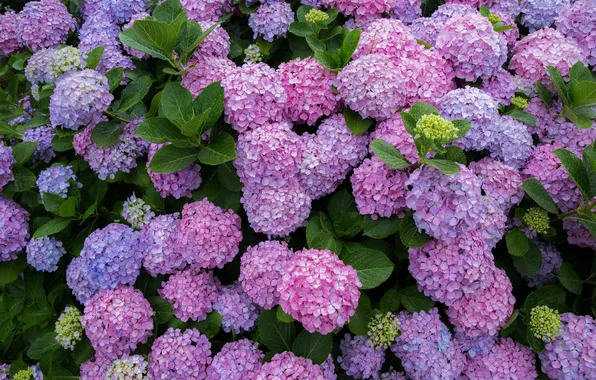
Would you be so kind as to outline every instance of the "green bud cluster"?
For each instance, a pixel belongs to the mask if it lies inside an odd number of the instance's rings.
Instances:
[[[58,319],[55,326],[56,340],[64,349],[74,350],[75,345],[82,340],[83,334],[83,328],[81,322],[81,313],[76,307],[67,306]]]
[[[561,326],[561,319],[558,311],[552,309],[547,306],[535,306],[530,313],[530,328],[535,337],[544,341],[551,341],[555,339],[559,333]]]
[[[314,23],[323,22],[329,19],[329,16],[324,12],[320,10],[313,8],[305,15],[305,18],[307,22]]]
[[[400,322],[395,314],[389,312],[385,314],[378,314],[372,318],[368,325],[368,332],[369,342],[374,348],[385,349],[395,342],[397,338],[401,335],[400,327]]]
[[[489,21],[493,24],[495,24],[501,22],[501,18],[498,14],[494,14],[492,13],[487,17]]]
[[[542,234],[546,233],[550,226],[550,220],[547,212],[540,208],[532,207],[527,210],[523,216],[523,222],[532,230],[538,233]]]
[[[50,61],[49,67],[48,69],[52,76],[56,78],[66,72],[71,70],[80,68],[81,64],[81,53],[79,49],[71,46],[68,46],[58,50],[53,56],[57,58]]]
[[[21,370],[18,372],[13,376],[13,380],[33,380],[34,378],[34,374],[32,369],[30,368],[28,368],[24,370]]]
[[[453,123],[438,115],[434,114],[428,114],[422,116],[418,121],[414,129],[415,138],[423,137],[429,140],[441,143],[445,143],[453,140],[458,137],[458,131]]]
[[[245,58],[245,63],[257,63],[262,61],[262,57],[261,52],[259,48],[256,44],[251,44],[244,50]]]
[[[511,104],[520,109],[524,109],[528,108],[528,100],[522,97],[515,96],[511,101]]]

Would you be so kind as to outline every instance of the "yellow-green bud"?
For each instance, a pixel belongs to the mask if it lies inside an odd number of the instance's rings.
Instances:
[[[374,348],[385,349],[395,343],[396,339],[401,335],[400,327],[400,322],[395,314],[389,312],[385,314],[378,314],[372,318],[368,325],[368,332],[369,342]]]
[[[245,63],[257,63],[262,61],[262,57],[261,52],[259,48],[256,44],[251,44],[244,50],[245,56]]]
[[[305,15],[305,18],[307,22],[314,23],[323,22],[329,19],[329,16],[324,12],[320,10],[313,8]]]
[[[33,380],[34,378],[34,374],[32,369],[30,368],[28,368],[24,370],[21,370],[18,372],[13,376],[13,380]]]
[[[538,233],[545,234],[550,226],[550,220],[548,214],[545,210],[539,208],[533,207],[528,209],[522,217],[525,224],[532,230]]]
[[[530,328],[535,337],[547,342],[555,339],[559,333],[561,326],[561,319],[558,311],[552,309],[547,306],[535,306],[530,313]]]
[[[528,108],[528,100],[522,97],[519,97],[517,96],[513,98],[512,97],[511,104],[520,109],[524,109]]]
[[[488,17],[488,20],[493,24],[497,23],[501,21],[501,17],[497,14],[490,13]]]
[[[76,307],[67,306],[58,319],[55,326],[56,340],[64,349],[74,350],[74,346],[80,341],[82,340],[83,334],[83,328],[81,322],[81,313]]]
[[[441,143],[449,142],[457,138],[458,131],[453,123],[436,114],[428,114],[422,116],[418,121],[414,129],[415,136],[418,137],[422,136],[427,139]]]

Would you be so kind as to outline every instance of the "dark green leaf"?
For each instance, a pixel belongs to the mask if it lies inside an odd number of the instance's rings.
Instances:
[[[466,120],[453,120],[452,122],[455,127],[458,131],[457,133],[457,137],[460,138],[466,135],[469,131],[472,125],[470,121]]]
[[[416,248],[421,247],[427,243],[431,238],[427,235],[419,230],[415,223],[412,211],[408,211],[404,217],[401,221],[400,226],[400,237],[403,244],[407,247],[412,248]]]
[[[167,322],[174,316],[174,311],[170,303],[166,300],[158,296],[147,297],[151,307],[154,312],[153,318],[156,324],[162,324]]]
[[[585,168],[581,159],[571,152],[563,148],[555,149],[553,152],[560,160],[566,170],[571,178],[573,180],[580,190],[585,199],[591,199],[594,195],[594,193],[590,187],[589,179]]]
[[[427,103],[423,102],[418,102],[413,105],[407,113],[412,116],[416,123],[421,117],[425,115],[432,114],[439,115],[439,111],[433,106]]]
[[[291,323],[295,322],[294,318],[290,315],[284,312],[280,305],[276,309],[277,320],[283,323]]]
[[[574,270],[572,265],[568,262],[564,262],[561,266],[559,272],[557,276],[559,280],[564,287],[571,292],[576,294],[580,294],[582,289],[582,281],[579,276]]]
[[[400,227],[400,221],[397,217],[387,218],[379,218],[375,220],[369,217],[364,219],[364,231],[363,235],[376,239],[383,239],[398,232]]]
[[[184,12],[184,9],[179,0],[166,0],[157,6],[151,15],[157,20],[170,24],[174,22],[180,13]]]
[[[509,253],[513,256],[524,256],[528,252],[530,244],[528,239],[522,231],[518,228],[514,228],[506,234],[506,243]]]
[[[108,80],[108,83],[110,87],[110,92],[112,92],[119,86],[121,81],[124,74],[124,72],[123,68],[119,67],[110,70],[105,74]]]
[[[74,135],[58,136],[57,134],[52,140],[51,144],[53,149],[57,152],[62,152],[67,151],[73,149],[73,139]]]
[[[540,182],[534,178],[529,178],[523,183],[522,187],[527,194],[540,206],[547,211],[554,214],[558,214],[558,209],[551,196]]]
[[[303,22],[297,21],[299,22],[294,22],[290,24],[289,31],[294,34],[301,37],[305,37],[309,35],[315,35],[315,31],[309,22]]]
[[[195,113],[196,115],[207,113],[205,123],[207,129],[213,127],[223,112],[224,106],[224,91],[221,82],[215,82],[205,87],[193,102]]]
[[[135,94],[141,100],[147,95],[152,85],[152,81],[150,75],[145,75],[139,77],[135,79],[129,84],[124,88],[121,94],[121,99],[129,95]]]
[[[538,82],[536,82],[535,87],[539,97],[545,104],[547,108],[551,108],[552,106],[552,94],[542,83]]]
[[[175,146],[185,148],[192,147],[192,142],[180,132],[180,129],[173,124],[168,119],[161,117],[152,117],[144,120],[136,129],[135,134],[140,137],[149,142],[159,144],[167,142],[171,142]]]
[[[59,211],[59,216],[64,217],[74,217],[76,214],[76,198],[74,197],[70,197],[64,201],[61,205]]]
[[[371,150],[372,149],[374,154],[385,163],[388,167],[395,169],[402,169],[411,166],[411,163],[392,145],[385,141],[381,139],[375,139],[370,145]]]
[[[120,33],[120,40],[124,45],[150,55],[150,56],[166,60],[170,58],[176,45],[177,35],[175,28],[168,24],[160,21],[148,20],[140,20],[134,22],[132,27]]]
[[[521,256],[512,256],[513,260],[520,271],[532,277],[537,275],[542,265],[542,255],[540,250],[534,242],[528,241],[529,246],[528,250],[525,255]]]
[[[327,249],[335,253],[339,254],[342,247],[341,242],[336,239],[332,236],[327,233],[323,232],[313,237],[309,244],[309,248],[314,249],[318,249],[320,250]]]
[[[295,336],[295,325],[292,323],[282,323],[277,320],[276,310],[262,310],[258,320],[258,332],[263,344],[272,351],[276,353],[280,353],[286,351],[291,351]]]
[[[20,254],[15,260],[7,261],[0,262],[0,284],[5,285],[10,283],[16,280],[21,272],[27,267],[26,255]]]
[[[49,236],[57,233],[63,230],[70,225],[72,219],[66,218],[58,218],[51,220],[37,229],[33,236],[34,240],[45,236]]]
[[[82,340],[75,346],[75,350],[73,352],[73,358],[76,364],[80,365],[88,360],[92,357],[95,352],[88,338],[85,335]]]
[[[596,222],[593,221],[584,217],[580,217],[580,221],[585,228],[589,231],[592,236],[592,237],[596,238]]]
[[[233,137],[227,133],[221,133],[213,137],[208,145],[199,151],[198,158],[201,163],[208,165],[217,165],[231,161],[236,158],[236,152],[235,143]]]
[[[20,166],[15,166],[13,169],[14,180],[6,186],[5,185],[5,189],[12,192],[23,192],[28,190],[35,186],[36,182],[36,178],[35,174],[28,169],[24,167]]]
[[[578,61],[571,67],[569,77],[570,75],[570,81],[575,80],[579,82],[586,81],[592,81],[593,79],[592,74],[589,68],[584,65],[582,61]]]
[[[231,191],[241,191],[243,186],[236,172],[234,165],[230,162],[227,162],[221,165],[218,165],[218,177],[221,183],[227,188]]]
[[[324,362],[331,352],[333,344],[333,335],[331,334],[323,335],[317,332],[311,333],[304,329],[296,338],[292,347],[292,352],[298,356],[310,359],[316,364],[320,364]]]
[[[198,149],[194,148],[180,148],[173,145],[166,145],[158,150],[154,155],[149,166],[149,169],[154,172],[163,174],[176,172],[180,170],[184,169],[194,162],[197,158]]]
[[[194,117],[185,123],[180,127],[180,130],[184,136],[188,137],[191,141],[196,141],[199,136],[208,128],[206,121],[208,117],[209,109],[204,113]]]
[[[400,305],[400,296],[398,292],[394,289],[389,289],[383,296],[380,302],[380,307],[381,311],[386,312],[396,312]]]
[[[447,175],[451,175],[456,174],[460,172],[460,166],[456,162],[447,160],[440,159],[436,159],[424,159],[423,162],[439,170],[443,173]]]
[[[332,55],[328,52],[324,50],[318,50],[312,49],[315,51],[314,58],[322,65],[328,69],[332,71],[338,71],[341,67],[341,63]],[[309,36],[313,39],[315,37]],[[308,42],[308,37],[307,40]]]
[[[31,344],[30,348],[27,352],[27,356],[33,359],[39,359],[44,353],[48,352],[52,352],[56,350],[60,347],[59,343],[56,340],[56,332],[50,332],[41,336]]]
[[[99,46],[88,52],[85,60],[87,69],[96,69],[96,68],[101,60],[104,53],[104,46]]]
[[[56,194],[48,193],[44,192],[42,195],[42,202],[46,210],[57,215],[59,214],[62,203],[64,203],[64,199],[60,196]]]
[[[342,255],[342,259],[345,264],[353,267],[357,272],[362,285],[361,289],[371,289],[377,287],[389,278],[393,270],[394,265],[384,253],[376,250],[364,248],[359,250],[351,251],[347,252]]]
[[[355,135],[359,135],[364,132],[367,131],[372,124],[374,120],[368,118],[364,120],[360,115],[360,114],[346,107],[343,112],[344,119],[347,126],[352,132]]]
[[[557,92],[563,101],[565,105],[569,103],[566,84],[561,74],[555,67],[551,66],[547,66],[547,70],[551,78],[553,84]]]
[[[434,302],[429,298],[423,294],[418,291],[416,286],[412,285],[402,289],[399,291],[400,301],[408,311],[413,312],[428,311],[434,306]]]
[[[122,130],[124,127],[123,123],[116,121],[112,121],[108,122],[100,122],[93,128],[92,133],[92,139],[95,144],[99,146],[109,146],[114,144],[118,139]]]
[[[344,238],[351,238],[361,231],[363,226],[363,221],[362,217],[357,210],[354,198],[347,190],[344,189],[335,193],[330,200],[328,206],[328,210],[329,216],[333,224],[333,228],[337,236]]]
[[[463,165],[467,165],[467,158],[464,152],[460,147],[454,146],[446,146],[446,153],[434,155],[436,159],[440,159],[457,162]]]
[[[545,285],[528,295],[523,307],[527,316],[529,316],[532,309],[537,306],[546,306],[558,310],[565,304],[566,294],[564,290],[557,286],[551,285]]]
[[[163,115],[169,119],[173,123],[180,126],[194,117],[192,94],[186,88],[182,87],[179,83],[171,82],[165,88],[162,95],[160,105]]]
[[[368,325],[373,314],[371,303],[367,295],[363,292],[360,292],[360,297],[357,308],[354,315],[351,318],[348,324],[349,329],[353,334],[362,336],[366,336],[368,332]]]
[[[195,324],[196,327],[200,332],[204,334],[210,339],[212,338],[220,331],[222,323],[222,317],[217,311],[213,311],[208,314],[206,319]],[[172,321],[176,318],[172,318],[171,321]]]
[[[347,33],[347,34],[344,38],[341,48],[341,68],[348,64],[359,43],[361,33],[360,29],[354,29]]]
[[[12,147],[12,152],[15,159],[15,165],[21,165],[28,161],[37,146],[37,142],[30,142],[24,141],[19,143]]]
[[[517,109],[513,110],[506,114],[519,121],[535,127],[536,127],[536,119],[530,114],[524,111]]]
[[[526,339],[531,348],[537,353],[541,353],[544,349],[544,345],[545,345],[544,341],[541,340],[535,337],[533,333],[530,328],[526,328]]]

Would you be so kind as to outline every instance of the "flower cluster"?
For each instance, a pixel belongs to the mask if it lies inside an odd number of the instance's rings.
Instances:
[[[221,287],[213,304],[213,309],[219,313],[222,317],[222,327],[224,331],[229,332],[233,330],[236,334],[252,330],[259,315],[259,310],[247,296],[238,282],[233,284]]]
[[[15,31],[20,44],[34,51],[38,51],[44,48],[55,47],[65,42],[68,36],[69,31],[74,31],[76,27],[76,21],[63,3],[57,0],[41,0],[26,3],[22,11],[18,14]]]
[[[594,66],[596,63],[596,10],[592,0],[579,0],[577,1],[572,1],[561,10],[556,20],[556,26],[557,30],[567,37],[574,39],[582,50],[587,60],[587,64]]]
[[[67,306],[56,322],[55,328],[56,336],[56,341],[65,349],[74,350],[75,346],[83,337],[83,328],[81,322],[81,312],[75,307]]]
[[[27,245],[29,237],[29,213],[13,200],[0,195],[0,226],[3,226],[0,229],[0,262],[14,260],[22,249]]]
[[[226,343],[218,353],[214,356],[210,365],[207,369],[207,379],[220,380],[226,379],[231,380],[241,380],[249,378],[253,378],[262,366],[261,362],[264,357],[264,353],[258,348],[258,344],[247,339],[243,339],[238,341]]]
[[[37,239],[30,240],[26,247],[27,258],[27,262],[37,270],[40,271],[55,272],[58,268],[57,263],[66,252],[61,241],[57,241],[54,237],[46,237],[48,236]]]
[[[554,310],[544,305],[542,306],[537,306],[532,309],[530,313],[530,320],[529,327],[536,338],[546,341],[551,341],[555,339],[560,332],[561,324],[561,318],[557,310]]]
[[[155,213],[152,211],[150,206],[141,198],[137,198],[134,193],[124,202],[123,206],[122,217],[134,228],[138,230],[142,229],[145,225],[149,224],[151,220],[155,217]]]
[[[39,173],[36,184],[39,190],[40,194],[48,193],[57,195],[65,199],[67,198],[69,189],[72,183],[80,187],[80,184],[77,183],[77,178],[71,166],[55,165],[57,166],[52,166]]]
[[[248,24],[253,31],[255,40],[259,35],[266,41],[273,42],[276,37],[285,37],[290,25],[294,20],[294,12],[293,12],[290,4],[283,1],[276,1],[272,2],[267,2],[262,5],[254,12],[250,14]]]
[[[533,379],[537,377],[535,366],[535,356],[533,352],[530,348],[524,346],[510,338],[501,338],[498,342],[492,346],[491,350],[485,355],[477,356],[469,360],[463,374],[472,379],[501,378]]]
[[[291,352],[285,352],[274,355],[270,362],[264,363],[256,373],[255,380],[295,379],[322,379],[323,377],[321,367],[312,363],[310,359],[299,357]]]
[[[368,336],[370,345],[378,349],[385,349],[394,343],[401,333],[399,328],[400,322],[396,315],[388,311],[387,313],[375,315],[370,321],[368,325]]]
[[[108,379],[122,379],[141,380],[146,379],[148,362],[140,355],[133,355],[131,356],[126,356],[113,362],[107,372],[106,377]]]
[[[345,370],[347,375],[358,378],[368,378],[380,375],[381,368],[385,360],[385,354],[384,350],[375,347],[366,337],[360,336],[353,337],[349,334],[346,334],[340,343],[340,349],[342,353],[337,359],[342,369]]]
[[[183,332],[178,329],[169,328],[165,333],[155,340],[152,346],[151,352],[149,356],[149,372],[153,378],[162,380],[182,377],[201,378],[206,376],[207,367],[211,362],[211,345],[207,337],[195,329],[188,329]]]
[[[180,219],[178,214],[167,214],[160,215],[150,220],[149,223],[143,226],[139,240],[142,245],[143,267],[147,272],[153,276],[160,274],[170,274],[180,269],[185,265],[185,261],[176,247],[176,233]]]
[[[42,161],[47,164],[57,155],[51,144],[52,140],[55,136],[56,132],[54,128],[50,126],[43,126],[36,128],[30,128],[26,130],[23,135],[23,141],[38,143],[37,144],[31,158],[35,161]]]

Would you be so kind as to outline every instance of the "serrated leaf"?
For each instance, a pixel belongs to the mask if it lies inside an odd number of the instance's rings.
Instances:
[[[344,253],[341,258],[344,263],[351,266],[355,269],[362,284],[361,289],[371,289],[378,286],[388,279],[393,271],[394,265],[384,253],[380,251],[365,248]]]
[[[357,308],[354,315],[350,319],[348,325],[349,329],[353,334],[362,336],[366,336],[368,332],[368,325],[373,314],[372,308],[370,300],[364,292],[360,292],[360,297]]]
[[[38,239],[45,236],[49,236],[57,233],[63,230],[70,225],[72,219],[68,218],[63,218],[62,217],[51,220],[37,229],[33,236],[34,239]]]
[[[523,183],[522,187],[527,194],[540,206],[547,211],[554,214],[558,214],[558,209],[555,203],[550,195],[543,186],[537,179],[533,178],[529,178]]]
[[[37,338],[32,344],[27,352],[27,356],[33,359],[38,359],[47,352],[52,352],[56,350],[60,347],[59,343],[56,340],[56,332],[49,332]]]
[[[123,68],[119,67],[118,67],[108,71],[105,75],[106,75],[110,89],[110,92],[112,92],[119,86],[124,74],[124,72]]]
[[[28,169],[22,166],[13,166],[13,172],[14,180],[6,185],[3,189],[13,192],[23,192],[28,190],[32,188],[36,185],[36,178],[35,174]]]
[[[408,211],[404,217],[401,221],[399,234],[402,242],[406,247],[411,248],[417,248],[421,247],[431,240],[430,236],[424,233],[419,231],[416,225],[414,220],[412,211]]]
[[[114,144],[119,138],[120,134],[124,127],[123,123],[115,121],[111,121],[109,122],[100,122],[93,128],[91,137],[94,143],[99,146],[109,146]]]
[[[564,262],[561,266],[557,277],[563,286],[572,293],[579,294],[581,293],[582,287],[583,282],[579,276],[574,270],[572,264]]]
[[[323,335],[317,332],[311,333],[303,329],[296,338],[292,347],[292,352],[298,356],[310,359],[312,360],[314,364],[320,364],[324,362],[332,351],[333,341],[332,334]]]
[[[400,221],[397,217],[387,218],[378,218],[375,220],[369,217],[364,219],[364,231],[362,235],[370,237],[374,239],[383,239],[398,232],[400,227]]]
[[[345,35],[341,48],[340,52],[341,60],[341,68],[348,64],[350,60],[358,45],[360,38],[361,30],[357,28],[350,31]]]
[[[158,296],[153,296],[147,298],[151,306],[151,308],[154,312],[153,318],[156,324],[162,324],[168,322],[174,315],[174,311],[171,304],[166,300]]]
[[[506,233],[506,243],[508,251],[512,256],[524,256],[528,251],[530,246],[528,238],[525,235],[519,228],[515,228]]]
[[[547,70],[551,78],[553,84],[557,92],[563,101],[564,105],[569,103],[566,84],[561,74],[555,67],[551,66],[546,66]]]
[[[380,308],[382,312],[396,312],[400,305],[400,296],[397,290],[393,289],[389,289],[383,296],[380,302]]]
[[[151,143],[160,144],[167,142],[171,142],[175,146],[183,148],[193,147],[194,143],[191,141],[181,133],[180,129],[173,124],[167,119],[163,117],[152,117],[144,120],[135,131],[136,135]]]
[[[156,6],[152,14],[152,17],[159,21],[165,22],[169,24],[174,22],[176,20],[180,13],[184,12],[184,8],[181,4],[180,0],[166,0]]]
[[[547,306],[557,310],[565,304],[566,294],[564,290],[557,286],[551,285],[545,285],[528,295],[523,307],[527,316],[529,316],[532,309],[537,306]]]
[[[62,152],[67,151],[73,149],[73,139],[74,135],[59,136],[57,135],[53,137],[51,144],[52,148],[57,152]]]
[[[428,311],[434,307],[434,302],[429,298],[422,293],[420,293],[415,285],[401,289],[399,292],[400,301],[408,311],[413,312]]]
[[[233,137],[227,133],[220,133],[213,137],[208,145],[199,151],[198,158],[201,163],[208,165],[217,165],[234,160],[236,157],[236,152],[235,143]]]
[[[37,146],[37,142],[32,142],[24,141],[19,143],[12,147],[12,153],[15,160],[15,165],[21,165],[28,161]]]
[[[389,167],[395,169],[403,169],[411,166],[412,164],[392,145],[385,141],[381,139],[376,139],[369,145],[375,155],[381,160]]]
[[[14,260],[8,261],[4,261],[0,262],[0,284],[5,285],[10,283],[16,280],[22,272],[27,266],[26,254],[21,254]]]
[[[280,305],[276,309],[277,320],[283,323],[291,323],[295,322],[294,318],[290,315],[284,312]]]
[[[307,22],[298,21],[290,24],[289,31],[295,35],[302,37],[305,37],[311,35],[315,35],[315,30],[312,28],[311,23]]]
[[[573,153],[563,148],[553,150],[553,152],[559,159],[567,172],[571,178],[578,187],[585,199],[591,199],[594,195],[594,191],[592,191],[587,173],[582,161]]]
[[[340,241],[336,239],[332,236],[325,232],[321,232],[312,238],[309,244],[309,248],[322,250],[325,249],[329,250],[337,254],[341,251],[342,245]]]
[[[542,254],[540,250],[534,242],[528,241],[529,247],[527,252],[522,256],[512,256],[513,260],[520,271],[532,277],[537,275],[542,265]]]
[[[174,27],[164,22],[153,20],[139,20],[134,22],[132,27],[121,32],[119,38],[124,45],[132,48],[156,58],[167,60],[171,57],[177,41],[177,33]]]
[[[276,310],[262,310],[258,320],[258,332],[262,343],[270,350],[276,353],[280,353],[286,351],[291,351],[295,336],[295,325],[292,323],[282,323],[277,320]]]
[[[460,147],[454,146],[445,147],[446,152],[441,154],[436,154],[435,157],[436,159],[440,159],[457,162],[463,165],[467,165],[467,158],[464,152]]]
[[[172,82],[167,84],[162,93],[160,104],[160,108],[164,116],[173,123],[179,126],[181,126],[188,121],[194,116],[193,101],[192,93],[178,83]]]
[[[163,174],[172,173],[184,169],[194,162],[197,158],[198,149],[194,148],[180,148],[173,145],[167,145],[157,150],[150,163],[149,168],[152,172]]]
[[[537,92],[540,99],[545,103],[546,107],[550,109],[552,106],[552,94],[542,83],[538,82],[536,82],[535,87]]]
[[[324,50],[318,50],[312,49],[315,51],[314,58],[322,65],[328,69],[332,71],[338,71],[341,67],[341,63],[332,55],[328,52]],[[315,38],[312,36],[307,37],[307,42],[311,38]],[[316,40],[319,42],[321,41]]]
[[[206,86],[193,102],[194,109],[196,115],[207,113],[205,121],[206,129],[213,127],[223,113],[224,105],[224,91],[220,81],[209,84],[207,87]]]
[[[447,175],[451,175],[456,174],[460,172],[460,167],[457,163],[448,160],[438,159],[432,158],[434,159],[424,159],[423,162],[439,170],[443,173]]]
[[[515,110],[510,111],[507,115],[523,123],[527,124],[531,126],[536,127],[536,119],[530,114],[524,111],[517,109],[513,109]]]
[[[432,105],[424,102],[418,102],[413,105],[407,113],[412,116],[416,123],[421,117],[425,115],[431,114],[440,115],[439,111]]]
[[[344,120],[347,126],[354,135],[359,135],[368,130],[372,124],[373,120],[369,118],[365,119],[360,116],[360,114],[346,107],[343,112]]]
[[[86,66],[87,69],[96,69],[102,58],[104,53],[104,46],[99,46],[87,53],[87,57],[85,58]]]

